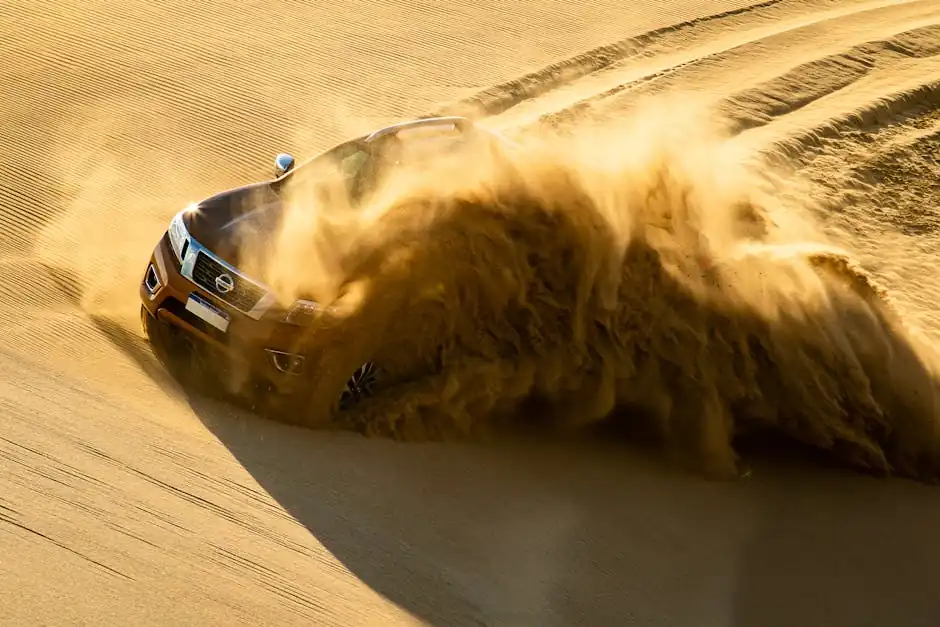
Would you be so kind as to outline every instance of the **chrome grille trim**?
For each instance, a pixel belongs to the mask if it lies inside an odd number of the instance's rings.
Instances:
[[[256,320],[261,318],[271,307],[275,302],[274,292],[270,287],[247,276],[203,246],[190,235],[188,241],[189,245],[185,249],[185,255],[181,265],[180,274],[213,297],[223,302],[251,318]],[[194,277],[194,269],[197,256],[201,253],[220,266],[240,281],[244,281],[262,292],[262,295],[250,310],[243,310],[228,300],[224,296],[208,290],[201,285]]]

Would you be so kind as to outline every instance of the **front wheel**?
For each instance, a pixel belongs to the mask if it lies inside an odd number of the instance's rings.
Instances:
[[[173,332],[168,325],[160,321],[141,304],[140,312],[142,329],[146,340],[151,347],[156,357],[170,370],[186,353],[187,346]]]
[[[145,337],[157,359],[174,379],[187,390],[215,396],[224,395],[224,382],[225,362],[210,352],[208,348],[189,338],[179,329],[156,318],[142,305],[140,314],[142,326]]]
[[[340,410],[345,410],[353,406],[359,402],[373,395],[378,381],[378,370],[373,362],[367,362],[356,370],[347,382],[341,395],[339,406]]]

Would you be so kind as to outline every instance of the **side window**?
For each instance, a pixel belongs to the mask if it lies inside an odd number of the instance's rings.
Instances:
[[[357,150],[340,159],[339,170],[344,179],[348,181],[357,177],[363,169],[368,158],[368,154],[362,150]]]
[[[352,203],[357,203],[360,199],[364,192],[364,183],[368,177],[368,172],[370,163],[370,154],[363,149],[358,147],[355,150],[350,152],[341,159],[338,165],[338,170],[345,188],[347,196]]]
[[[372,144],[368,162],[361,170],[360,193],[366,193],[375,189],[391,173],[394,168],[400,164],[403,157],[403,149],[402,140],[394,133],[380,138]]]
[[[350,200],[355,201],[363,172],[368,164],[369,154],[358,141],[352,141],[335,147],[321,157],[324,167],[324,172],[328,172],[329,187],[338,192],[346,194]]]

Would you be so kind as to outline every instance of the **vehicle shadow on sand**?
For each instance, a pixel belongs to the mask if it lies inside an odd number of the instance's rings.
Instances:
[[[363,583],[420,619],[434,625],[726,625],[766,627],[781,625],[940,625],[940,601],[935,583],[940,574],[940,492],[908,481],[875,479],[823,467],[797,453],[763,454],[749,478],[727,483],[706,481],[665,467],[644,453],[611,441],[502,443],[489,445],[405,444],[345,434],[314,432],[273,422],[193,393],[186,393],[194,413],[260,485]],[[180,389],[140,337],[105,319],[94,319],[96,327],[163,387]]]

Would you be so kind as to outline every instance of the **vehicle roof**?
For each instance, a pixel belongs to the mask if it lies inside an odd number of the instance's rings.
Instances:
[[[405,129],[439,125],[450,123],[462,131],[474,128],[474,125],[470,119],[460,116],[438,116],[440,117],[421,118],[397,123],[375,130],[364,136],[364,140],[367,144],[383,136]]]
[[[439,116],[433,117],[413,119],[386,126],[356,137],[346,139],[323,150],[299,164],[283,177],[289,177],[291,173],[316,160],[340,146],[352,143],[370,143],[382,137],[407,128],[413,128],[428,127],[450,122],[461,131],[467,131],[472,129],[483,130],[466,117],[460,116]]]

